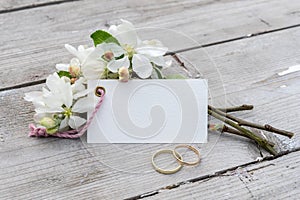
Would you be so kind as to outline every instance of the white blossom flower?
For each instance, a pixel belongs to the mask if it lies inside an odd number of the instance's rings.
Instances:
[[[57,73],[53,73],[55,74],[49,76],[46,81],[46,85],[48,89],[44,88],[42,92],[31,92],[25,94],[25,100],[33,102],[37,114],[35,118],[39,120],[52,114],[60,115],[62,118],[60,125],[60,130],[68,126],[69,126],[73,129],[77,129],[87,121],[78,115],[81,113],[85,113],[90,109],[91,103],[87,97],[83,97],[87,92],[81,89],[76,91],[76,86],[73,83],[73,89],[70,80],[70,79],[66,77],[59,77]],[[79,98],[78,101],[74,99]],[[80,82],[77,83],[80,84]],[[78,87],[82,86],[77,86]]]
[[[100,78],[104,71],[107,65],[107,62],[100,57],[102,50],[98,48],[95,48],[93,52],[91,52],[81,65],[81,70],[84,77],[89,80],[97,79],[101,79]]]
[[[87,48],[84,46],[80,45],[77,50],[75,47],[74,47],[66,43],[65,48],[76,57],[71,60],[70,64],[57,64],[56,67],[59,70],[67,71],[72,72],[72,69],[77,70],[78,66],[84,77],[90,80],[93,79],[99,79],[105,68],[106,68],[107,62],[101,58],[101,54],[103,51],[102,49],[98,48],[91,47]]]
[[[113,36],[117,38],[123,48],[126,52],[124,58],[117,60],[113,63],[110,63],[110,69],[116,70],[121,67],[129,67],[130,63],[129,61],[131,60],[132,66],[133,71],[141,78],[148,78],[152,73],[153,67],[151,62],[155,64],[160,66],[164,66],[165,64],[164,60],[163,55],[167,52],[168,48],[163,46],[161,42],[157,40],[151,40],[141,41],[137,35],[136,30],[132,23],[125,20],[121,20],[123,23],[117,26],[113,25],[108,30]]]
[[[92,47],[87,47],[83,45],[78,46],[78,48],[77,49],[71,45],[67,44],[65,44],[65,48],[73,55],[77,58],[78,58],[80,63],[83,63],[87,58],[94,50],[96,48]]]
[[[118,69],[122,67],[124,67],[128,68],[130,65],[129,60],[127,59],[122,58],[120,59],[115,59],[126,53],[124,49],[118,45],[114,43],[103,43],[99,45],[98,44],[96,48],[99,49],[100,54],[102,58],[108,62],[107,67],[110,71],[114,73],[118,72]]]

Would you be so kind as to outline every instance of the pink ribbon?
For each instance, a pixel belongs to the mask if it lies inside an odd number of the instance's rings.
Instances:
[[[91,123],[97,112],[101,106],[104,99],[105,94],[105,90],[104,90],[101,88],[97,89],[96,88],[96,92],[100,98],[95,108],[90,117],[87,121],[86,124],[79,129],[77,130],[72,130],[60,132],[57,132],[53,134],[49,134],[46,132],[46,128],[42,127],[37,127],[33,124],[30,124],[29,127],[30,131],[28,135],[30,137],[48,137],[50,136],[62,138],[71,138],[69,139],[77,138],[81,137],[86,131]]]

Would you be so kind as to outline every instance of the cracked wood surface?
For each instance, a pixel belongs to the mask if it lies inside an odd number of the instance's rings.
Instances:
[[[288,191],[286,187],[293,183],[292,194],[299,194],[299,180],[293,173],[297,174],[299,170],[297,152],[276,159],[251,165],[260,155],[269,156],[266,152],[259,150],[255,144],[244,138],[227,134],[209,133],[209,143],[198,145],[203,156],[200,166],[185,168],[175,175],[167,176],[156,173],[151,167],[150,158],[155,151],[161,148],[173,148],[173,144],[160,144],[86,145],[84,136],[81,140],[62,140],[54,138],[39,139],[26,137],[28,124],[32,122],[33,106],[22,99],[25,92],[41,89],[45,84],[0,91],[0,135],[3,140],[0,144],[1,171],[0,176],[0,199],[120,199],[134,197],[172,185],[223,171],[242,174],[249,169],[256,169],[259,179],[248,185],[238,176],[232,180],[232,176],[218,177],[181,186],[149,197],[160,199],[181,199],[181,192],[186,199],[192,199],[195,190],[209,189],[205,197],[224,197],[240,199],[242,194],[250,198],[262,197],[270,192],[266,187],[276,190],[276,180],[269,178],[269,184],[263,175],[277,172],[283,176],[280,191],[285,196]],[[54,71],[54,64],[61,61],[67,61],[70,57],[61,47],[66,43],[80,43],[87,42],[89,33],[96,28],[104,28],[106,23],[114,23],[120,17],[127,18],[140,26],[144,23],[177,30],[183,29],[201,43],[210,43],[242,36],[249,33],[261,32],[295,24],[299,22],[299,2],[295,1],[207,1],[196,2],[190,1],[179,2],[167,1],[158,5],[142,2],[137,5],[133,1],[123,2],[117,5],[110,3],[104,8],[94,8],[93,0],[49,6],[2,14],[0,18],[5,31],[0,37],[3,42],[0,55],[1,81],[1,88],[41,80]],[[217,106],[248,104],[254,104],[255,110],[235,115],[260,123],[269,123],[277,127],[295,132],[296,136],[291,140],[278,136],[266,135],[280,147],[278,151],[296,150],[300,146],[299,129],[296,125],[300,120],[299,112],[300,108],[299,71],[279,77],[278,72],[284,71],[289,67],[299,64],[299,37],[300,28],[295,27],[249,38],[180,53],[181,57],[192,62],[209,82],[210,102]],[[195,43],[177,43],[172,46],[173,50],[188,48]],[[247,165],[239,171],[230,171],[230,168]],[[290,172],[283,166],[287,163],[294,168]],[[261,168],[267,162],[275,163],[275,167],[269,166]],[[61,14],[69,8],[75,13]],[[114,7],[114,19],[109,17]],[[157,37],[156,32],[150,32],[151,37]],[[87,8],[90,12],[81,15]],[[18,74],[13,78],[8,76],[12,74]],[[240,188],[240,194],[233,187]],[[161,164],[170,162],[166,159]],[[202,194],[195,192],[195,197]],[[293,2],[292,6],[286,2]]]
[[[191,182],[184,184],[172,189],[162,189],[156,192],[156,195],[150,196],[145,200],[166,199],[179,199],[183,200],[192,199],[292,199],[297,200],[300,195],[300,182],[299,178],[295,178],[300,172],[300,151],[297,151],[273,160],[265,161],[247,166],[238,168],[232,171],[228,171],[215,177],[205,179],[195,182]]]

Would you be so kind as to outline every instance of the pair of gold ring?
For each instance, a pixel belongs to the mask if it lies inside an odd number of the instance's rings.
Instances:
[[[189,145],[177,145],[173,150],[169,149],[165,149],[157,151],[152,157],[152,164],[155,170],[160,173],[165,174],[172,174],[177,172],[185,165],[191,166],[199,164],[201,158],[200,157],[200,152],[195,148]],[[173,155],[179,164],[176,168],[172,169],[163,169],[159,167],[155,164],[155,158],[159,155],[164,153],[168,153]],[[182,155],[179,154],[177,150],[180,148],[186,148],[192,151],[196,154],[197,157],[196,161],[192,162],[190,162],[184,161]]]

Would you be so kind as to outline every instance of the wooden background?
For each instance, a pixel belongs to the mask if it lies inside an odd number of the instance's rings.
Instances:
[[[0,199],[238,199],[299,199],[300,191],[299,175],[300,171],[300,71],[281,76],[277,75],[292,66],[300,65],[300,0],[188,0],[144,1],[130,0],[126,1],[90,0],[0,0],[0,68],[1,72],[0,85],[0,169]],[[274,158],[248,140],[240,137],[210,132],[208,144],[195,145],[203,155],[201,164],[195,167],[186,167],[176,174],[164,175],[157,173],[152,169],[150,160],[152,153],[161,148],[173,148],[173,144],[147,144],[99,145],[93,146],[85,144],[85,138],[78,140],[68,140],[52,138],[40,139],[27,137],[29,123],[33,122],[34,107],[23,100],[24,93],[41,89],[47,76],[54,72],[56,63],[68,62],[71,57],[63,47],[66,42],[73,45],[86,44],[92,45],[89,35],[97,29],[102,29],[119,22],[120,17],[129,20],[139,27],[159,27],[158,31],[152,30],[144,36],[160,39],[181,56],[192,62],[209,81],[212,104],[220,106],[232,106],[246,103],[255,105],[255,111],[236,114],[238,116],[260,123],[269,123],[280,128],[295,132],[293,140],[277,136],[269,136],[277,145],[280,156]],[[186,37],[180,38],[184,34],[196,40],[192,41]],[[261,162],[256,159],[261,156],[265,157]],[[170,34],[171,29],[175,34]]]

